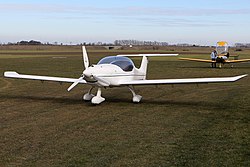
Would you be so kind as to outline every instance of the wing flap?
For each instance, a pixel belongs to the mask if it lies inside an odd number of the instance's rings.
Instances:
[[[8,72],[4,72],[4,77],[11,78],[26,79],[35,80],[46,81],[63,82],[73,83],[79,79],[69,78],[56,77],[44,76],[32,75],[28,75],[18,74],[17,72],[11,71],[6,71]],[[83,84],[87,82],[83,80],[78,83],[81,83]]]
[[[234,82],[242,78],[247,76],[249,74],[244,74],[246,75],[242,75],[233,77],[229,77],[211,78],[199,78],[181,79],[169,79],[151,80],[143,80],[129,81],[120,83],[120,85],[152,85],[169,84],[192,84],[207,83],[211,83],[228,82]]]
[[[179,58],[179,60],[184,60],[191,61],[202,62],[213,63],[214,62],[215,64],[216,61],[209,60],[205,59],[201,59],[187,58]]]

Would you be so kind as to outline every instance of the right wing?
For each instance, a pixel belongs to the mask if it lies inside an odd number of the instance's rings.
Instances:
[[[242,75],[233,77],[226,77],[208,78],[199,78],[181,79],[169,79],[151,80],[139,80],[129,81],[121,82],[120,85],[153,85],[170,84],[193,84],[206,83],[210,83],[227,82],[234,82],[242,78],[247,76],[249,74],[244,74],[246,75]]]
[[[240,59],[238,60],[226,60],[226,63],[237,63],[246,62],[250,61],[250,59]]]
[[[186,60],[191,61],[202,62],[211,63],[215,63],[216,61],[209,60],[205,59],[201,59],[187,58],[179,58],[179,60]]]
[[[55,77],[45,76],[29,75],[18,74],[17,72],[9,71],[5,72],[4,73],[4,77],[10,78],[25,79],[35,80],[46,81],[63,82],[73,83],[79,80],[80,79],[70,78]],[[79,83],[85,84],[86,82],[85,80],[81,80]]]

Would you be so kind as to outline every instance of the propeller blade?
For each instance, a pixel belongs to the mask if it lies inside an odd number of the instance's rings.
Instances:
[[[105,86],[109,86],[111,84],[109,82],[103,79],[93,75],[93,78],[98,81],[101,82],[102,85]]]
[[[85,46],[82,46],[83,60],[85,69],[87,69],[89,66],[89,61],[87,53],[86,48]]]
[[[79,84],[79,81],[80,83],[83,79],[83,77],[81,77],[73,83],[67,90],[67,91],[71,91],[75,86]]]

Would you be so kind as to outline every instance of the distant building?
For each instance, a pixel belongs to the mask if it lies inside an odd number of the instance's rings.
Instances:
[[[193,46],[193,45],[186,43],[179,43],[181,44],[177,44],[177,46],[186,47]]]
[[[250,48],[250,43],[235,43],[235,47],[240,48],[244,47],[245,48]]]

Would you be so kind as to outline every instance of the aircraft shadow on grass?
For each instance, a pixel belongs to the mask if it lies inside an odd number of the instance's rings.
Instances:
[[[183,101],[177,100],[179,101],[173,100],[160,100],[144,99],[142,103],[141,104],[135,103],[134,105],[139,106],[137,107],[143,106],[141,107],[148,105],[164,105],[168,106],[170,105],[184,107],[190,108],[190,107],[194,108],[211,109],[227,109],[231,107],[230,105],[222,105],[219,103],[203,101]],[[90,104],[92,103],[84,103],[83,100],[76,98],[76,99],[65,97],[47,97],[43,96],[43,97],[38,96],[22,95],[4,95],[0,96],[0,101],[1,99],[14,100],[18,100],[23,101],[29,103],[29,101],[42,102],[47,102],[63,104],[68,105],[85,105],[94,106]],[[102,106],[108,106],[111,104],[117,105],[118,104],[126,104],[131,105],[131,100],[126,98],[108,97],[107,100],[107,105],[103,104]]]
[[[68,105],[69,104],[83,104],[83,101],[81,99],[77,99],[61,97],[54,97],[38,96],[22,95],[2,95],[1,97],[0,95],[0,99],[17,100],[23,101],[28,103],[30,101],[36,101],[40,102],[45,101],[49,101],[53,103],[60,103]]]

